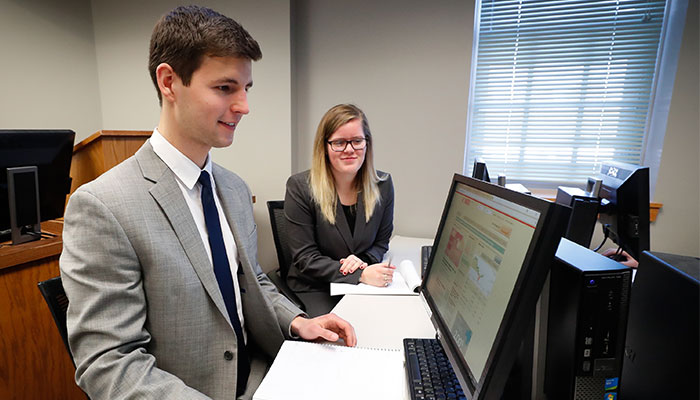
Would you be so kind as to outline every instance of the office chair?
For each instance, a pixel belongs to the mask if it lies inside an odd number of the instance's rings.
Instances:
[[[284,214],[284,201],[268,201],[267,205],[269,213],[272,231],[279,264],[279,268],[275,271],[271,271],[267,274],[270,279],[277,287],[280,292],[301,309],[305,311],[305,305],[294,292],[290,289],[286,283],[287,274],[292,261],[292,256],[288,245],[286,227],[286,218]]]
[[[73,364],[75,366],[72,354],[68,343],[66,319],[66,314],[69,302],[62,285],[61,277],[60,276],[38,283],[38,287],[44,298],[50,310],[56,325]]]
[[[75,368],[75,363],[68,343],[66,317],[67,310],[69,302],[62,285],[62,281],[60,276],[38,283],[38,287],[45,300],[54,319],[56,325],[72,362]],[[89,396],[86,393],[86,398],[90,400]]]

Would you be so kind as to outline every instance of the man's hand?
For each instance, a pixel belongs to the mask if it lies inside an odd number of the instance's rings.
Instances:
[[[306,340],[313,340],[321,338],[331,342],[335,342],[340,338],[342,338],[346,346],[353,347],[358,343],[355,335],[354,328],[346,321],[334,314],[330,313],[314,318],[310,319],[299,316],[292,320],[291,329],[293,333]]]

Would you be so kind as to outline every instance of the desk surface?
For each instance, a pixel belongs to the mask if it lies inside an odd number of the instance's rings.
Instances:
[[[7,268],[43,259],[49,257],[60,255],[62,248],[62,235],[63,221],[61,220],[42,221],[41,225],[42,231],[54,236],[13,246],[10,241],[0,243],[0,269]]]
[[[345,295],[332,311],[353,325],[358,339],[358,347],[397,349],[403,350],[403,338],[411,337],[416,338],[435,338],[435,331],[429,317],[429,310],[420,296]]]

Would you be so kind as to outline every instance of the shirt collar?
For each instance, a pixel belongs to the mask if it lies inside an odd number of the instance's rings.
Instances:
[[[173,172],[176,176],[189,190],[193,189],[202,171],[196,164],[175,147],[155,128],[151,137],[149,140],[156,154]],[[210,154],[208,154],[203,170],[206,170],[212,177],[212,164]],[[212,179],[212,187],[215,187],[214,179]]]

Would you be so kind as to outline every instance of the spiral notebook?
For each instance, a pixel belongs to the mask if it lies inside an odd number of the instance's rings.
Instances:
[[[378,400],[407,399],[407,394],[404,367],[404,358],[401,350],[392,349],[354,348],[335,345],[296,341],[285,341],[266,376],[253,396],[253,400],[302,400],[353,399]]]

